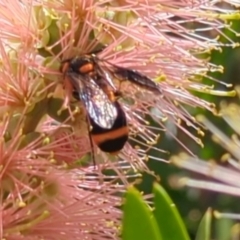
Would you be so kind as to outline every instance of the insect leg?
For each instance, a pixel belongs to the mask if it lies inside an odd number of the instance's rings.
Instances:
[[[90,131],[90,125],[88,117],[86,115],[86,120],[88,127],[88,133],[91,149],[91,153],[94,165],[95,166],[96,166],[95,155],[93,142]]]

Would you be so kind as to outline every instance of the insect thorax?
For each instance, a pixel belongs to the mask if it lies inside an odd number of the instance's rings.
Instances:
[[[71,61],[70,67],[71,71],[80,74],[88,74],[94,71],[95,63],[93,57],[89,56],[83,56],[81,57],[77,57]]]

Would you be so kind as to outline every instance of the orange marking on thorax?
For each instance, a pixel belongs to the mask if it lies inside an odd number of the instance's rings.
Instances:
[[[79,68],[79,72],[84,73],[88,73],[94,70],[94,67],[92,63],[87,63],[89,64],[86,64]]]

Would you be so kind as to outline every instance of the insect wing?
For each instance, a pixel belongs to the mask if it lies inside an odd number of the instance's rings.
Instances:
[[[110,71],[106,71],[106,69],[104,69],[101,65],[97,64],[96,66],[96,70],[98,75],[102,77],[101,78],[105,80],[108,85],[116,92],[117,90],[112,80],[112,73],[111,75]]]
[[[103,128],[110,129],[113,125],[116,119],[117,115],[117,110],[113,103],[110,101],[108,97],[104,92],[96,83],[90,76],[86,76],[82,77],[78,74],[71,74],[70,78],[74,87],[78,93],[79,94],[79,98],[84,105],[88,114],[92,121],[93,121],[98,125]]]
[[[137,71],[130,69],[122,67],[112,64],[107,61],[103,61],[99,59],[97,60],[101,61],[105,68],[109,70],[108,71],[120,81],[126,81],[126,80],[146,89],[154,92],[161,93],[161,90],[157,83],[156,83],[152,80],[146,76]]]
[[[115,66],[114,73],[115,76],[120,80],[127,80],[135,84],[154,92],[161,92],[160,88],[159,87],[156,83],[146,76],[134,70],[129,69]]]

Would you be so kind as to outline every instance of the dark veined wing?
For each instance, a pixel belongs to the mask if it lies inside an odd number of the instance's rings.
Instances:
[[[100,65],[101,64],[96,64],[95,69],[96,72],[98,76],[99,76],[105,81],[105,85],[106,83],[116,92],[117,90],[113,82],[113,79],[111,70],[107,68]]]
[[[131,69],[118,66],[113,64],[109,62],[104,60],[98,59],[104,66],[105,69],[108,69],[108,73],[109,72],[117,79],[121,81],[128,81],[133,83],[150,91],[158,93],[161,93],[161,90],[158,84],[153,81],[153,80],[137,71]],[[110,84],[110,80],[107,79],[108,75],[105,74],[105,80],[106,78]]]
[[[157,83],[156,83],[152,80],[146,76],[142,74],[137,71],[131,69],[115,66],[114,65],[114,69],[113,73],[117,79],[118,78],[120,80],[125,80],[129,81],[133,83],[150,91],[154,92],[161,93],[160,87],[159,87]]]
[[[94,122],[95,123],[101,127],[106,129],[110,129],[113,125],[117,117],[117,109],[104,92],[89,75],[84,76],[80,76],[79,74],[70,73],[68,77],[69,77],[72,82],[74,88],[78,94],[81,101],[84,105],[89,116]]]

